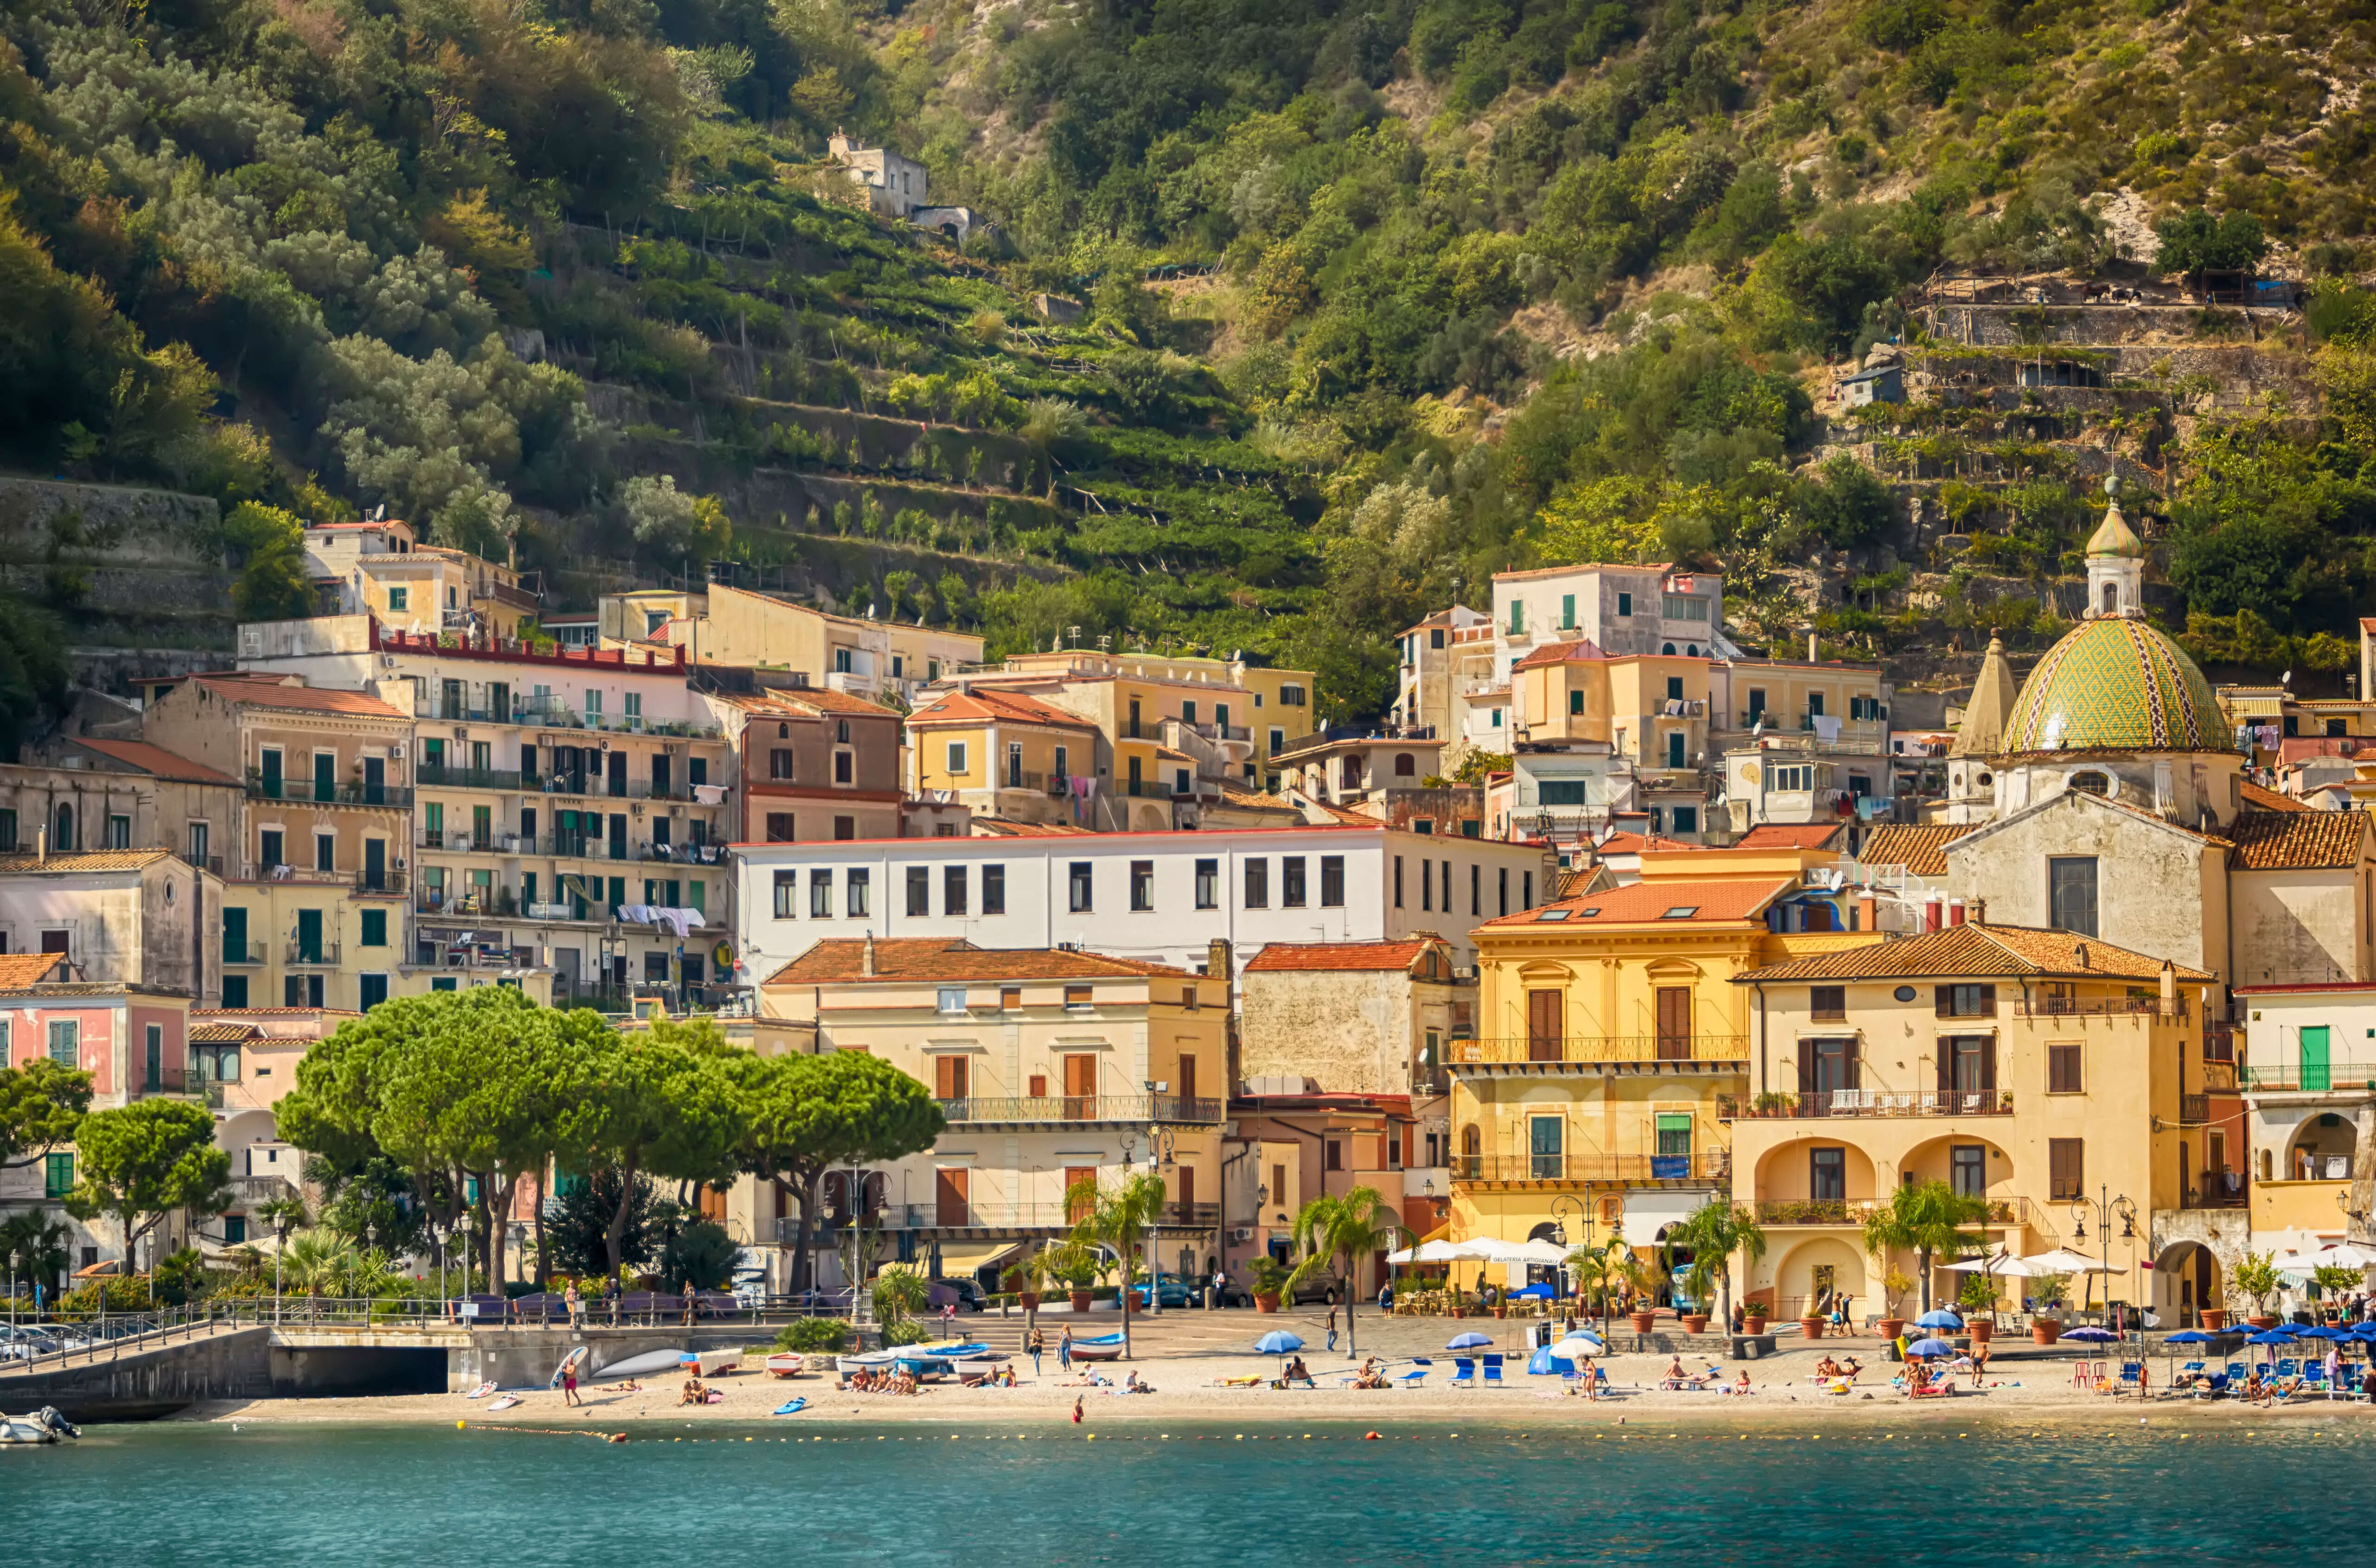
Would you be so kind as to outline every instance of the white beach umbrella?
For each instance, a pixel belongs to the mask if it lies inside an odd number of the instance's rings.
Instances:
[[[1460,1243],[1438,1240],[1422,1242],[1387,1254],[1387,1263],[1396,1265],[1435,1263],[1452,1261],[1466,1255],[1459,1251]]]
[[[2020,1260],[2033,1267],[2037,1273],[2090,1273],[2106,1274],[2126,1272],[2121,1268],[2063,1248]]]
[[[2005,1253],[1965,1259],[1944,1266],[1950,1271],[1985,1273],[2010,1277],[2026,1277],[2060,1271],[2042,1266],[2034,1262]]]

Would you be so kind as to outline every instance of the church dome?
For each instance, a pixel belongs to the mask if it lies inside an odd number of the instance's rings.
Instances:
[[[2085,621],[2054,645],[2029,673],[2004,729],[2000,755],[2094,751],[2211,753],[2235,750],[2211,687],[2195,664],[2171,640],[2138,618],[2109,617]]]

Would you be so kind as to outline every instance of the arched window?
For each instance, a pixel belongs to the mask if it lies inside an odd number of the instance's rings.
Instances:
[[[1676,647],[1671,643],[1662,644],[1662,654],[1669,656],[1676,654]]]
[[[2101,610],[2107,614],[2115,613],[2119,608],[2119,588],[2117,583],[2108,581],[2103,585]]]
[[[62,803],[56,809],[53,849],[61,853],[76,850],[74,809],[71,804]]]
[[[1481,1135],[1479,1128],[1474,1123],[1464,1125],[1461,1134],[1461,1149],[1464,1159],[1474,1160],[1481,1158]]]
[[[1396,754],[1394,764],[1394,774],[1399,778],[1414,777],[1416,772],[1415,758],[1409,754]]]
[[[1700,651],[1695,644],[1688,644],[1685,650],[1688,657],[1697,657]]]
[[[2070,789],[2101,797],[2110,794],[2110,783],[2108,774],[2096,770],[2085,770],[2071,775]]]
[[[779,723],[778,730],[778,739],[784,739],[789,738],[789,723]]]

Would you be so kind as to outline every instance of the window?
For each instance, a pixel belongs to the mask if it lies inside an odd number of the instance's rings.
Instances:
[[[1617,615],[1622,618],[1630,618],[1633,613],[1633,595],[1629,592],[1622,591],[1617,594]]]
[[[1453,902],[1452,866],[1448,861],[1440,863],[1441,908],[1447,914],[1451,912]],[[1341,905],[1341,878],[1338,901]]]
[[[1810,1150],[1810,1197],[1816,1201],[1844,1201],[1846,1194],[1845,1166],[1845,1149],[1837,1147],[1820,1147]]]
[[[0,809],[0,850],[14,850],[18,846],[18,817],[15,809]]]
[[[1063,989],[1063,1006],[1069,1010],[1086,1011],[1092,1007],[1092,988],[1087,985],[1066,985]]]
[[[1393,861],[1393,906],[1397,909],[1404,908],[1404,864],[1402,856],[1395,856]]]
[[[1285,731],[1282,728],[1273,727],[1268,730],[1268,754],[1275,756],[1284,748],[1286,742]]]
[[[1690,1113],[1660,1112],[1656,1118],[1657,1154],[1668,1157],[1688,1157],[1693,1151],[1693,1119]]]
[[[1267,909],[1269,904],[1269,889],[1268,862],[1266,859],[1257,858],[1244,861],[1244,907],[1248,909]]]
[[[1282,908],[1304,908],[1307,902],[1306,859],[1301,856],[1282,857],[1281,904]]]
[[[1053,748],[1053,763],[1051,778],[1069,778],[1069,748],[1065,745],[1058,745]]]
[[[53,1200],[63,1198],[75,1185],[73,1153],[50,1153],[44,1158],[44,1197]]]
[[[1332,1172],[1342,1171],[1345,1168],[1344,1159],[1345,1145],[1342,1139],[1326,1139],[1324,1145],[1325,1152],[1324,1160],[1325,1170]]]
[[[1671,809],[1670,831],[1677,834],[1698,832],[1697,821],[1699,807],[1679,805]]]
[[[1340,855],[1321,856],[1320,868],[1321,882],[1320,903],[1323,908],[1341,908],[1345,901],[1344,857]],[[1444,906],[1448,912],[1450,906],[1450,867],[1447,861],[1445,867]]]
[[[1996,986],[1987,983],[1959,983],[1936,986],[1934,994],[1935,1015],[1941,1017],[1994,1017],[1997,1010]]]
[[[1525,628],[1524,600],[1515,599],[1510,602],[1507,627],[1508,635],[1515,636],[1523,635]]]
[[[63,1066],[70,1069],[78,1067],[79,1045],[79,1021],[68,1020],[52,1020],[49,1026],[48,1053],[51,1059]]]
[[[1301,707],[1306,706],[1306,694],[1300,684],[1282,684],[1278,693],[1278,700],[1282,706]]]
[[[2103,797],[2110,794],[2110,782],[2108,775],[2098,770],[2084,770],[2072,774],[2068,787],[2073,790]]]
[[[220,1004],[225,1009],[239,1009],[248,1006],[248,976],[224,976],[221,982]]]
[[[836,742],[839,744],[849,744],[851,741],[851,731],[849,720],[846,719],[837,720]],[[898,675],[896,659],[894,675]]]
[[[1093,863],[1084,861],[1072,861],[1068,867],[1069,906],[1071,912],[1090,912],[1093,909]]]
[[[849,815],[835,815],[833,836],[835,841],[855,841],[855,818]],[[944,832],[937,836],[949,836]],[[944,828],[949,825],[939,825]]]
[[[2073,1138],[2049,1138],[2049,1201],[2058,1202],[2074,1200],[2084,1196],[2084,1140]]]
[[[2056,1094],[2076,1094],[2084,1092],[2082,1066],[2082,1045],[2078,1042],[2049,1042],[2047,1049],[2048,1081],[2047,1092]]]
[[[1950,1175],[1954,1190],[1958,1196],[1971,1198],[1983,1197],[1987,1191],[1986,1147],[1978,1145],[1954,1145],[1950,1150]]]
[[[1502,728],[1503,720],[1502,708],[1496,707],[1491,710],[1491,727],[1497,729]]]
[[[2050,923],[2056,928],[2092,937],[2099,934],[2097,918],[2097,860],[2094,857],[2052,857],[2049,860]]]
[[[1811,988],[1811,1016],[1816,1020],[1839,1021],[1846,1018],[1845,986],[1817,986]]]
[[[1218,859],[1197,859],[1194,866],[1194,907],[1200,909],[1217,909],[1218,901]]]
[[[946,772],[952,776],[962,775],[967,771],[967,745],[959,741],[947,743],[946,761]]]
[[[1662,612],[1667,619],[1705,623],[1710,619],[1709,600],[1699,596],[1669,593],[1662,595]]]
[[[337,838],[335,834],[317,833],[315,837],[316,846],[315,860],[315,870],[322,873],[335,873]],[[488,809],[483,807],[475,809],[482,814]]]
[[[854,780],[854,758],[851,751],[838,750],[834,754],[834,783],[843,785],[851,784]]]
[[[944,986],[937,988],[937,1011],[943,1014],[961,1014],[967,1011],[967,990],[962,986]],[[943,1063],[956,1060],[961,1066],[962,1059],[942,1058]],[[943,1098],[961,1098],[961,1096],[945,1096]]]
[[[1471,917],[1481,916],[1481,867],[1473,863],[1470,868],[1469,884],[1469,898]]]
[[[930,916],[929,867],[910,866],[906,870],[906,914],[910,918],[922,918]]]
[[[799,875],[798,871],[778,871],[773,873],[773,918],[780,920],[794,918]]]
[[[387,999],[388,978],[386,972],[362,973],[359,977],[359,1006],[366,1012]]]
[[[1995,1091],[1995,1039],[1990,1035],[1942,1037],[1937,1046],[1938,1089],[1942,1096],[1979,1097],[1983,1101]],[[1975,1104],[1964,1109],[1979,1109]]]
[[[106,848],[113,849],[128,849],[131,846],[132,822],[128,815],[111,814],[108,818],[105,831]]]
[[[1804,791],[1813,789],[1813,768],[1810,766],[1770,766],[1767,770],[1768,789],[1778,791]]]
[[[391,613],[405,613],[409,608],[409,588],[405,587],[390,587],[387,590],[387,605]]]
[[[809,919],[829,919],[831,914],[833,873],[830,869],[811,870],[809,876]]]
[[[866,869],[851,869],[846,874],[846,914],[852,918],[865,918],[871,913],[871,872]]]
[[[968,903],[968,867],[956,865],[944,868],[944,914],[950,917],[961,917],[967,914]]]
[[[285,864],[284,835],[281,830],[259,830],[259,860],[267,869]],[[427,830],[432,838],[435,838],[439,831],[438,821],[439,807],[434,802],[427,808],[429,814]]]
[[[1432,894],[1432,883],[1428,863],[1424,859],[1419,862],[1419,878],[1420,885],[1420,907],[1423,911],[1432,911],[1433,908]]]
[[[1522,909],[1532,909],[1533,874],[1530,870],[1521,873],[1522,884]]]
[[[791,780],[794,777],[794,751],[790,748],[778,747],[770,750],[770,778],[778,780]]]
[[[1129,882],[1130,891],[1130,908],[1135,912],[1149,912],[1154,908],[1154,861],[1146,860],[1130,861]]]
[[[359,911],[360,945],[374,947],[387,945],[386,933],[386,910],[379,909],[364,909]]]
[[[770,842],[790,842],[796,838],[795,814],[788,813],[770,813],[766,815],[766,841]]]
[[[981,914],[985,916],[1004,915],[1006,909],[1004,882],[1004,867],[999,863],[981,867]]]
[[[1564,630],[1572,630],[1575,628],[1575,596],[1571,594],[1562,596],[1561,628]]]

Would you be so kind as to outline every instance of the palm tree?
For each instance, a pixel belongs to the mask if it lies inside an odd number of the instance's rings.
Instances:
[[[1131,1174],[1111,1189],[1099,1189],[1093,1178],[1085,1178],[1066,1193],[1068,1206],[1083,1215],[1075,1227],[1072,1239],[1080,1243],[1104,1242],[1115,1252],[1119,1259],[1125,1359],[1133,1355],[1129,1300],[1132,1265],[1143,1234],[1158,1225],[1166,1198],[1166,1185],[1160,1177],[1150,1170]],[[1158,1287],[1152,1277],[1149,1283],[1151,1296]]]
[[[1622,1286],[1630,1288],[1638,1285],[1642,1272],[1639,1260],[1620,1237],[1615,1237],[1598,1247],[1581,1246],[1571,1253],[1566,1264],[1575,1274],[1579,1286],[1598,1294],[1602,1338],[1608,1336],[1611,1295]]]
[[[1343,1277],[1347,1288],[1348,1360],[1358,1354],[1354,1329],[1355,1303],[1359,1291],[1354,1282],[1359,1261],[1390,1247],[1396,1233],[1405,1229],[1376,1189],[1357,1185],[1341,1196],[1320,1196],[1308,1201],[1297,1214],[1292,1231],[1296,1241],[1309,1254],[1289,1277],[1286,1289],[1289,1294],[1306,1276],[1333,1258],[1344,1261]]]
[[[1688,1281],[1693,1297],[1700,1298],[1711,1278],[1718,1286],[1717,1321],[1726,1333],[1730,1329],[1730,1271],[1732,1255],[1739,1252],[1746,1264],[1753,1265],[1767,1251],[1767,1241],[1751,1208],[1729,1200],[1710,1202],[1669,1231],[1667,1247],[1690,1246],[1694,1253]]]
[[[1931,1257],[1937,1253],[1959,1254],[1985,1244],[1984,1235],[1964,1228],[1988,1214],[1987,1199],[1961,1194],[1946,1181],[1934,1181],[1894,1188],[1888,1201],[1866,1214],[1862,1237],[1867,1253],[1885,1265],[1890,1251],[1909,1249],[1917,1254],[1922,1311],[1926,1313],[1931,1309]]]

